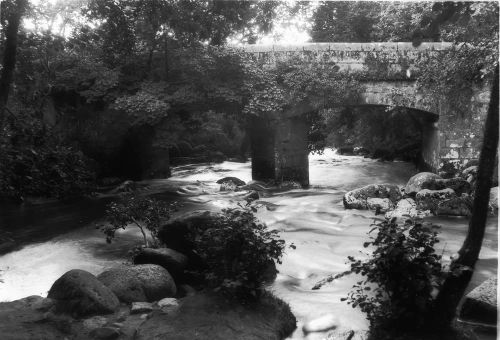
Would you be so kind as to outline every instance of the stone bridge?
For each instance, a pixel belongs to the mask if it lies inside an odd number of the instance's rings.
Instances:
[[[298,45],[246,45],[241,48],[265,68],[273,68],[277,62],[291,58],[298,58],[304,62],[333,62],[342,70],[363,74],[362,80],[363,90],[358,102],[348,104],[356,106],[393,106],[404,107],[412,114],[423,116],[421,158],[425,164],[423,168],[435,171],[446,161],[463,164],[472,159],[477,159],[482,136],[472,133],[471,125],[477,125],[475,131],[481,131],[486,116],[489,99],[489,89],[487,85],[473,89],[471,98],[472,118],[456,123],[458,115],[438,100],[430,100],[426,94],[417,89],[415,75],[419,73],[415,64],[423,58],[433,58],[455,46],[451,43],[423,43],[417,47],[408,42],[396,42],[392,43],[310,43]],[[308,166],[307,137],[308,126],[302,115],[314,109],[305,105],[305,107],[292,108],[293,112],[285,116],[289,118],[279,122],[270,123],[254,117],[250,131],[252,150],[252,174],[254,179],[261,180],[275,179],[280,181],[293,180],[299,181],[303,185],[309,185]]]

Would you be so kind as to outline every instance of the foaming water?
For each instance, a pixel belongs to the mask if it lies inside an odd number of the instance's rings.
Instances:
[[[331,274],[338,274],[349,268],[346,263],[347,255],[361,256],[371,223],[381,219],[369,211],[345,210],[341,200],[345,192],[354,188],[374,183],[391,183],[402,185],[416,172],[412,164],[401,162],[380,162],[355,156],[338,156],[331,150],[326,150],[323,155],[310,155],[310,189],[270,193],[261,199],[262,206],[256,215],[270,227],[281,231],[281,236],[289,244],[294,243],[298,249],[288,248],[279,269],[278,279],[268,288],[289,303],[298,320],[298,327],[291,339],[303,339],[302,324],[325,314],[335,314],[339,325],[355,330],[368,329],[367,320],[361,312],[340,301],[347,293],[358,278],[352,274],[325,285],[319,290],[310,290],[317,282]],[[63,224],[65,233],[42,242],[28,245],[21,249],[0,257],[0,278],[4,280],[0,285],[0,300],[12,300],[34,294],[45,295],[53,281],[69,269],[80,268],[95,274],[126,260],[127,253],[134,245],[142,243],[139,231],[129,229],[120,233],[112,244],[106,244],[103,235],[88,221],[81,228],[81,212],[62,219],[55,219],[57,209],[50,220],[46,215],[39,222],[29,219],[32,226],[38,223],[47,229],[47,218],[56,228]],[[205,209],[216,210],[235,205],[245,193],[241,192],[220,192],[216,180],[228,176],[234,176],[246,181],[251,180],[250,163],[225,162],[217,165],[209,164],[178,167],[173,170],[171,178],[146,182],[159,197],[180,200],[184,205],[183,209]],[[484,244],[469,290],[497,272],[497,221],[493,218],[488,220]],[[458,251],[467,230],[467,218],[455,218],[433,217],[429,221],[442,225],[438,250],[443,253],[445,260]]]

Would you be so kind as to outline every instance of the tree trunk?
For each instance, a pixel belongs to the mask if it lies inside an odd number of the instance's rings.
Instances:
[[[18,31],[21,19],[27,4],[27,0],[16,0],[15,5],[15,9],[8,15],[8,22],[6,30],[6,36],[4,46],[3,68],[0,77],[0,132],[3,128],[5,107],[8,101],[9,93],[14,73],[16,61],[17,43],[17,39]]]
[[[484,137],[480,157],[478,169],[478,175],[472,213],[466,238],[459,252],[458,258],[452,262],[449,269],[455,273],[447,277],[439,294],[436,300],[435,309],[431,319],[435,326],[441,328],[445,328],[450,326],[456,315],[457,307],[471,279],[475,264],[478,258],[480,252],[485,231],[490,191],[498,144],[499,132],[498,133],[499,119],[499,70],[497,65],[495,72],[489,107],[485,125]]]

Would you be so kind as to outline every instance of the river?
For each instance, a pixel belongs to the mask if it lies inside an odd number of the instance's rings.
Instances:
[[[271,209],[262,206],[256,215],[271,228],[280,230],[283,239],[296,245],[297,249],[287,249],[277,279],[268,289],[289,303],[298,320],[298,327],[291,339],[304,339],[301,328],[305,322],[327,314],[335,315],[339,325],[355,330],[367,329],[368,324],[363,314],[340,300],[349,290],[357,278],[351,275],[328,284],[319,290],[310,290],[315,283],[328,275],[342,272],[347,269],[346,258],[350,255],[358,255],[374,220],[379,219],[371,211],[347,210],[343,208],[342,197],[346,191],[372,183],[390,183],[402,185],[416,172],[412,164],[401,162],[381,162],[356,156],[340,156],[331,150],[325,150],[324,155],[310,155],[310,188],[306,190],[294,190],[272,193],[260,199]],[[75,268],[83,269],[95,274],[126,260],[128,250],[142,241],[140,233],[130,228],[117,234],[116,240],[108,245],[96,224],[102,216],[109,197],[71,204],[53,203],[5,208],[0,213],[0,231],[7,231],[22,247],[0,257],[0,301],[10,301],[30,295],[45,295],[53,282],[66,271]],[[241,199],[241,192],[220,192],[216,180],[226,176],[234,176],[246,181],[251,181],[250,163],[225,162],[220,164],[174,167],[172,178],[142,182],[149,187],[143,190],[168,200],[176,199],[182,202],[182,211],[193,209],[217,210],[234,204]],[[489,218],[482,250],[469,290],[497,272],[497,218]],[[467,229],[467,218],[430,217],[431,222],[441,225],[438,247],[446,260],[459,249]]]

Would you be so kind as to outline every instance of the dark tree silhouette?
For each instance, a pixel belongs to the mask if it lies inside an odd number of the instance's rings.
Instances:
[[[450,269],[453,274],[446,279],[436,301],[435,310],[430,321],[440,328],[445,328],[449,326],[456,316],[457,307],[471,279],[481,248],[484,235],[489,206],[489,198],[498,144],[499,132],[499,69],[497,64],[495,72],[487,117],[485,125],[484,136],[478,168],[478,175],[472,214],[469,224],[467,236],[458,254],[459,256],[450,264]]]
[[[18,31],[21,19],[27,5],[27,0],[17,0],[13,2],[6,2],[4,13],[7,17],[7,25],[5,35],[4,52],[2,70],[0,77],[0,131],[3,126],[5,107],[7,103],[16,63],[17,39]]]

